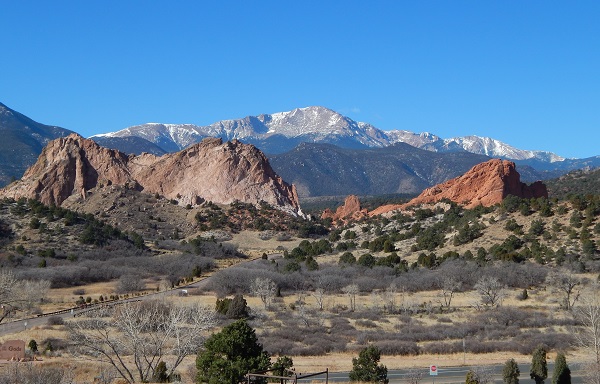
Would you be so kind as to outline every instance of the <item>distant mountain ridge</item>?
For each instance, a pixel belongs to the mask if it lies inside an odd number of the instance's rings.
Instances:
[[[416,195],[427,188],[463,174],[477,164],[491,160],[487,156],[464,152],[437,153],[417,148],[405,143],[397,143],[384,148],[356,149],[347,149],[328,144],[303,143],[291,151],[269,157],[271,165],[283,179],[295,185],[300,197],[356,195],[411,194]],[[532,181],[543,179],[545,175],[527,166],[519,166],[519,172],[523,180]]]
[[[66,136],[74,132],[63,128],[42,124],[35,121],[20,113],[13,110],[0,102],[0,186],[7,184],[13,179],[19,179],[27,168],[35,162],[43,147],[50,141],[57,138]]]
[[[130,127],[117,132],[95,135],[90,138],[100,143],[108,138],[123,138],[133,136],[141,137],[157,145],[168,152],[180,150],[207,137],[217,137],[227,141],[237,139],[257,146],[267,153],[281,153],[292,149],[302,142],[323,142],[349,148],[385,147],[390,143],[384,132],[368,124],[356,122],[333,111],[323,107],[309,107],[296,109],[292,111],[270,114],[264,114],[232,120],[223,120],[207,126],[199,126],[191,124],[169,124],[151,123]]]
[[[225,140],[239,139],[255,145],[265,152],[271,154],[283,153],[292,149],[302,142],[334,144],[344,148],[381,148],[400,142],[406,143],[419,148],[435,152],[451,152],[464,151],[494,157],[506,158],[514,160],[534,160],[551,163],[565,160],[565,158],[550,152],[542,151],[522,150],[488,137],[471,136],[443,139],[431,133],[416,133],[404,130],[383,131],[368,123],[358,122],[325,107],[313,106],[304,108],[298,108],[288,112],[250,116],[240,119],[220,121],[207,126],[201,126],[190,124],[166,124],[152,123],[134,126],[119,131],[94,136],[91,138],[101,143],[108,138],[120,138],[135,136],[143,138],[170,152],[182,149],[206,137],[219,137]]]
[[[374,195],[401,193],[415,194],[426,188],[458,175],[477,163],[487,161],[491,157],[507,157],[516,163],[523,179],[529,182],[557,177],[571,170],[586,168],[591,169],[600,166],[600,156],[583,159],[568,159],[550,162],[558,158],[548,152],[536,152],[517,150],[494,139],[473,137],[442,139],[430,133],[419,134],[407,131],[382,131],[368,124],[354,121],[324,107],[309,107],[292,111],[217,122],[207,127],[155,123],[133,127],[117,132],[93,137],[94,141],[103,146],[131,154],[149,153],[158,156],[178,151],[180,147],[187,148],[202,138],[215,136],[224,140],[240,139],[244,142],[253,144],[264,152],[269,152],[273,169],[287,181],[296,183],[301,197],[356,194],[361,195]],[[26,168],[34,164],[44,145],[52,138],[65,136],[73,132],[62,128],[40,124],[0,103],[0,132],[3,136],[0,146],[0,187],[7,184],[12,178],[19,179]],[[472,151],[487,153],[485,155],[468,152],[465,147]],[[512,159],[521,156],[524,160]]]

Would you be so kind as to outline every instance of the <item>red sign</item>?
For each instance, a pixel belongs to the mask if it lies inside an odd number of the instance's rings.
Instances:
[[[436,365],[431,365],[430,368],[430,375],[436,375],[438,374],[438,370]]]
[[[9,340],[4,343],[0,345],[0,360],[19,360],[25,358],[25,341],[21,340]]]

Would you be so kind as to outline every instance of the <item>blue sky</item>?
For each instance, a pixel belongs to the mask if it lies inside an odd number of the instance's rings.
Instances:
[[[493,137],[523,149],[547,150],[569,157],[600,156],[600,1],[353,1],[349,0],[311,1],[18,1],[0,0],[2,48],[0,56],[0,102],[42,123],[62,126],[87,136],[147,122],[208,124],[220,120],[289,110],[319,104],[384,130],[403,129],[417,132],[428,131],[445,138],[473,134]]]

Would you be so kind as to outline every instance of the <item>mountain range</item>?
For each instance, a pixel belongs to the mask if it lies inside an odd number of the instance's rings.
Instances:
[[[330,109],[318,106],[298,108],[288,112],[250,116],[240,119],[220,121],[207,126],[201,126],[190,124],[169,124],[151,123],[134,126],[115,132],[92,136],[92,139],[102,144],[108,143],[112,139],[112,145],[118,145],[119,139],[135,137],[142,138],[159,147],[166,152],[178,151],[207,137],[217,137],[227,140],[237,139],[255,145],[268,154],[278,154],[291,150],[301,143],[325,143],[351,149],[372,148],[382,148],[400,142],[406,143],[415,147],[435,152],[451,152],[464,151],[494,157],[508,158],[514,160],[534,160],[551,163],[565,161],[563,157],[547,151],[535,151],[519,149],[494,139],[485,137],[471,136],[443,139],[431,133],[416,133],[404,130],[383,131],[367,123],[355,121]]]
[[[158,156],[179,151],[208,137],[216,137],[227,141],[237,139],[254,145],[267,154],[276,173],[298,186],[298,192],[301,197],[345,194],[372,195],[391,193],[417,193],[426,188],[461,174],[476,164],[494,158],[510,159],[517,164],[523,181],[554,178],[574,169],[590,169],[600,166],[600,156],[583,159],[566,159],[551,152],[522,150],[491,138],[472,136],[444,139],[430,133],[415,133],[403,130],[383,131],[367,123],[357,122],[325,107],[307,107],[285,112],[246,117],[242,119],[220,121],[207,126],[188,124],[171,124],[149,123],[90,137],[100,145],[129,154],[149,153]],[[0,130],[5,133],[0,156],[0,186],[20,177],[28,166],[32,165],[48,140],[70,134],[69,130],[37,123],[0,103]]]
[[[457,152],[439,153],[417,148],[405,143],[400,142],[383,148],[353,149],[341,148],[330,144],[302,143],[294,149],[285,153],[270,156],[270,161],[274,169],[284,180],[295,185],[300,197],[331,196],[341,196],[349,194],[364,195],[401,194],[415,195],[427,188],[463,174],[475,165],[490,160],[488,156],[461,151]],[[531,182],[556,176],[560,174],[546,171],[537,171],[528,165],[519,165],[519,174],[524,181]]]
[[[119,131],[92,136],[91,138],[104,146],[135,154],[146,152],[158,155],[182,149],[207,137],[218,137],[224,140],[237,139],[254,145],[271,156],[281,154],[292,150],[302,143],[316,143],[331,144],[341,148],[352,149],[384,148],[397,143],[405,143],[417,148],[440,153],[465,152],[511,160],[520,165],[528,165],[539,171],[549,171],[548,176],[555,176],[575,169],[600,167],[600,156],[581,159],[568,159],[551,152],[520,149],[492,138],[472,135],[445,139],[429,132],[417,133],[405,130],[384,131],[364,122],[357,122],[330,109],[318,105],[289,111],[221,121],[205,126],[190,124],[172,124],[150,123],[129,127]]]

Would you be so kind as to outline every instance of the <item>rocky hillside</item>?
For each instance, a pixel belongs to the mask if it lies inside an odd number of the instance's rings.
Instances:
[[[27,170],[22,179],[0,191],[2,196],[12,198],[35,198],[46,204],[59,205],[68,199],[86,199],[89,193],[98,193],[103,187],[122,186],[132,189],[160,195],[184,205],[195,205],[206,201],[227,204],[237,201],[257,204],[262,201],[290,212],[300,212],[295,188],[282,180],[273,170],[264,154],[254,147],[236,141],[223,143],[220,139],[207,139],[182,151],[160,157],[149,154],[137,156],[128,156],[120,152],[101,147],[93,141],[74,134],[64,138],[54,140],[45,148],[35,164]]]
[[[40,124],[0,103],[0,136],[3,138],[0,141],[0,186],[6,185],[13,179],[18,179],[29,166],[33,164],[44,147],[49,141],[59,137],[66,136],[73,132],[59,127]]]
[[[500,203],[508,195],[529,199],[549,196],[545,185],[538,181],[529,186],[520,181],[520,175],[516,169],[515,163],[504,160],[494,159],[477,165],[463,175],[423,191],[419,196],[409,202],[408,205],[417,205],[427,203],[434,203],[443,199],[448,199],[471,208],[481,205],[487,207]]]
[[[382,214],[397,209],[416,205],[436,203],[446,199],[470,208],[480,206],[489,207],[500,203],[509,195],[526,199],[543,197],[548,198],[548,191],[544,184],[538,181],[529,186],[521,182],[520,175],[516,169],[515,163],[505,160],[493,159],[475,166],[462,175],[427,189],[418,196],[407,203],[402,205],[389,205],[380,207],[370,213],[373,215]]]
[[[367,209],[362,208],[358,197],[354,195],[349,195],[345,200],[343,205],[337,208],[335,212],[330,209],[325,209],[321,216],[322,219],[330,219],[334,222],[348,222],[361,220],[367,216]]]
[[[596,195],[600,189],[600,168],[588,169],[573,171],[565,175],[555,179],[547,180],[546,182],[551,196],[563,199],[568,197],[570,195]]]

